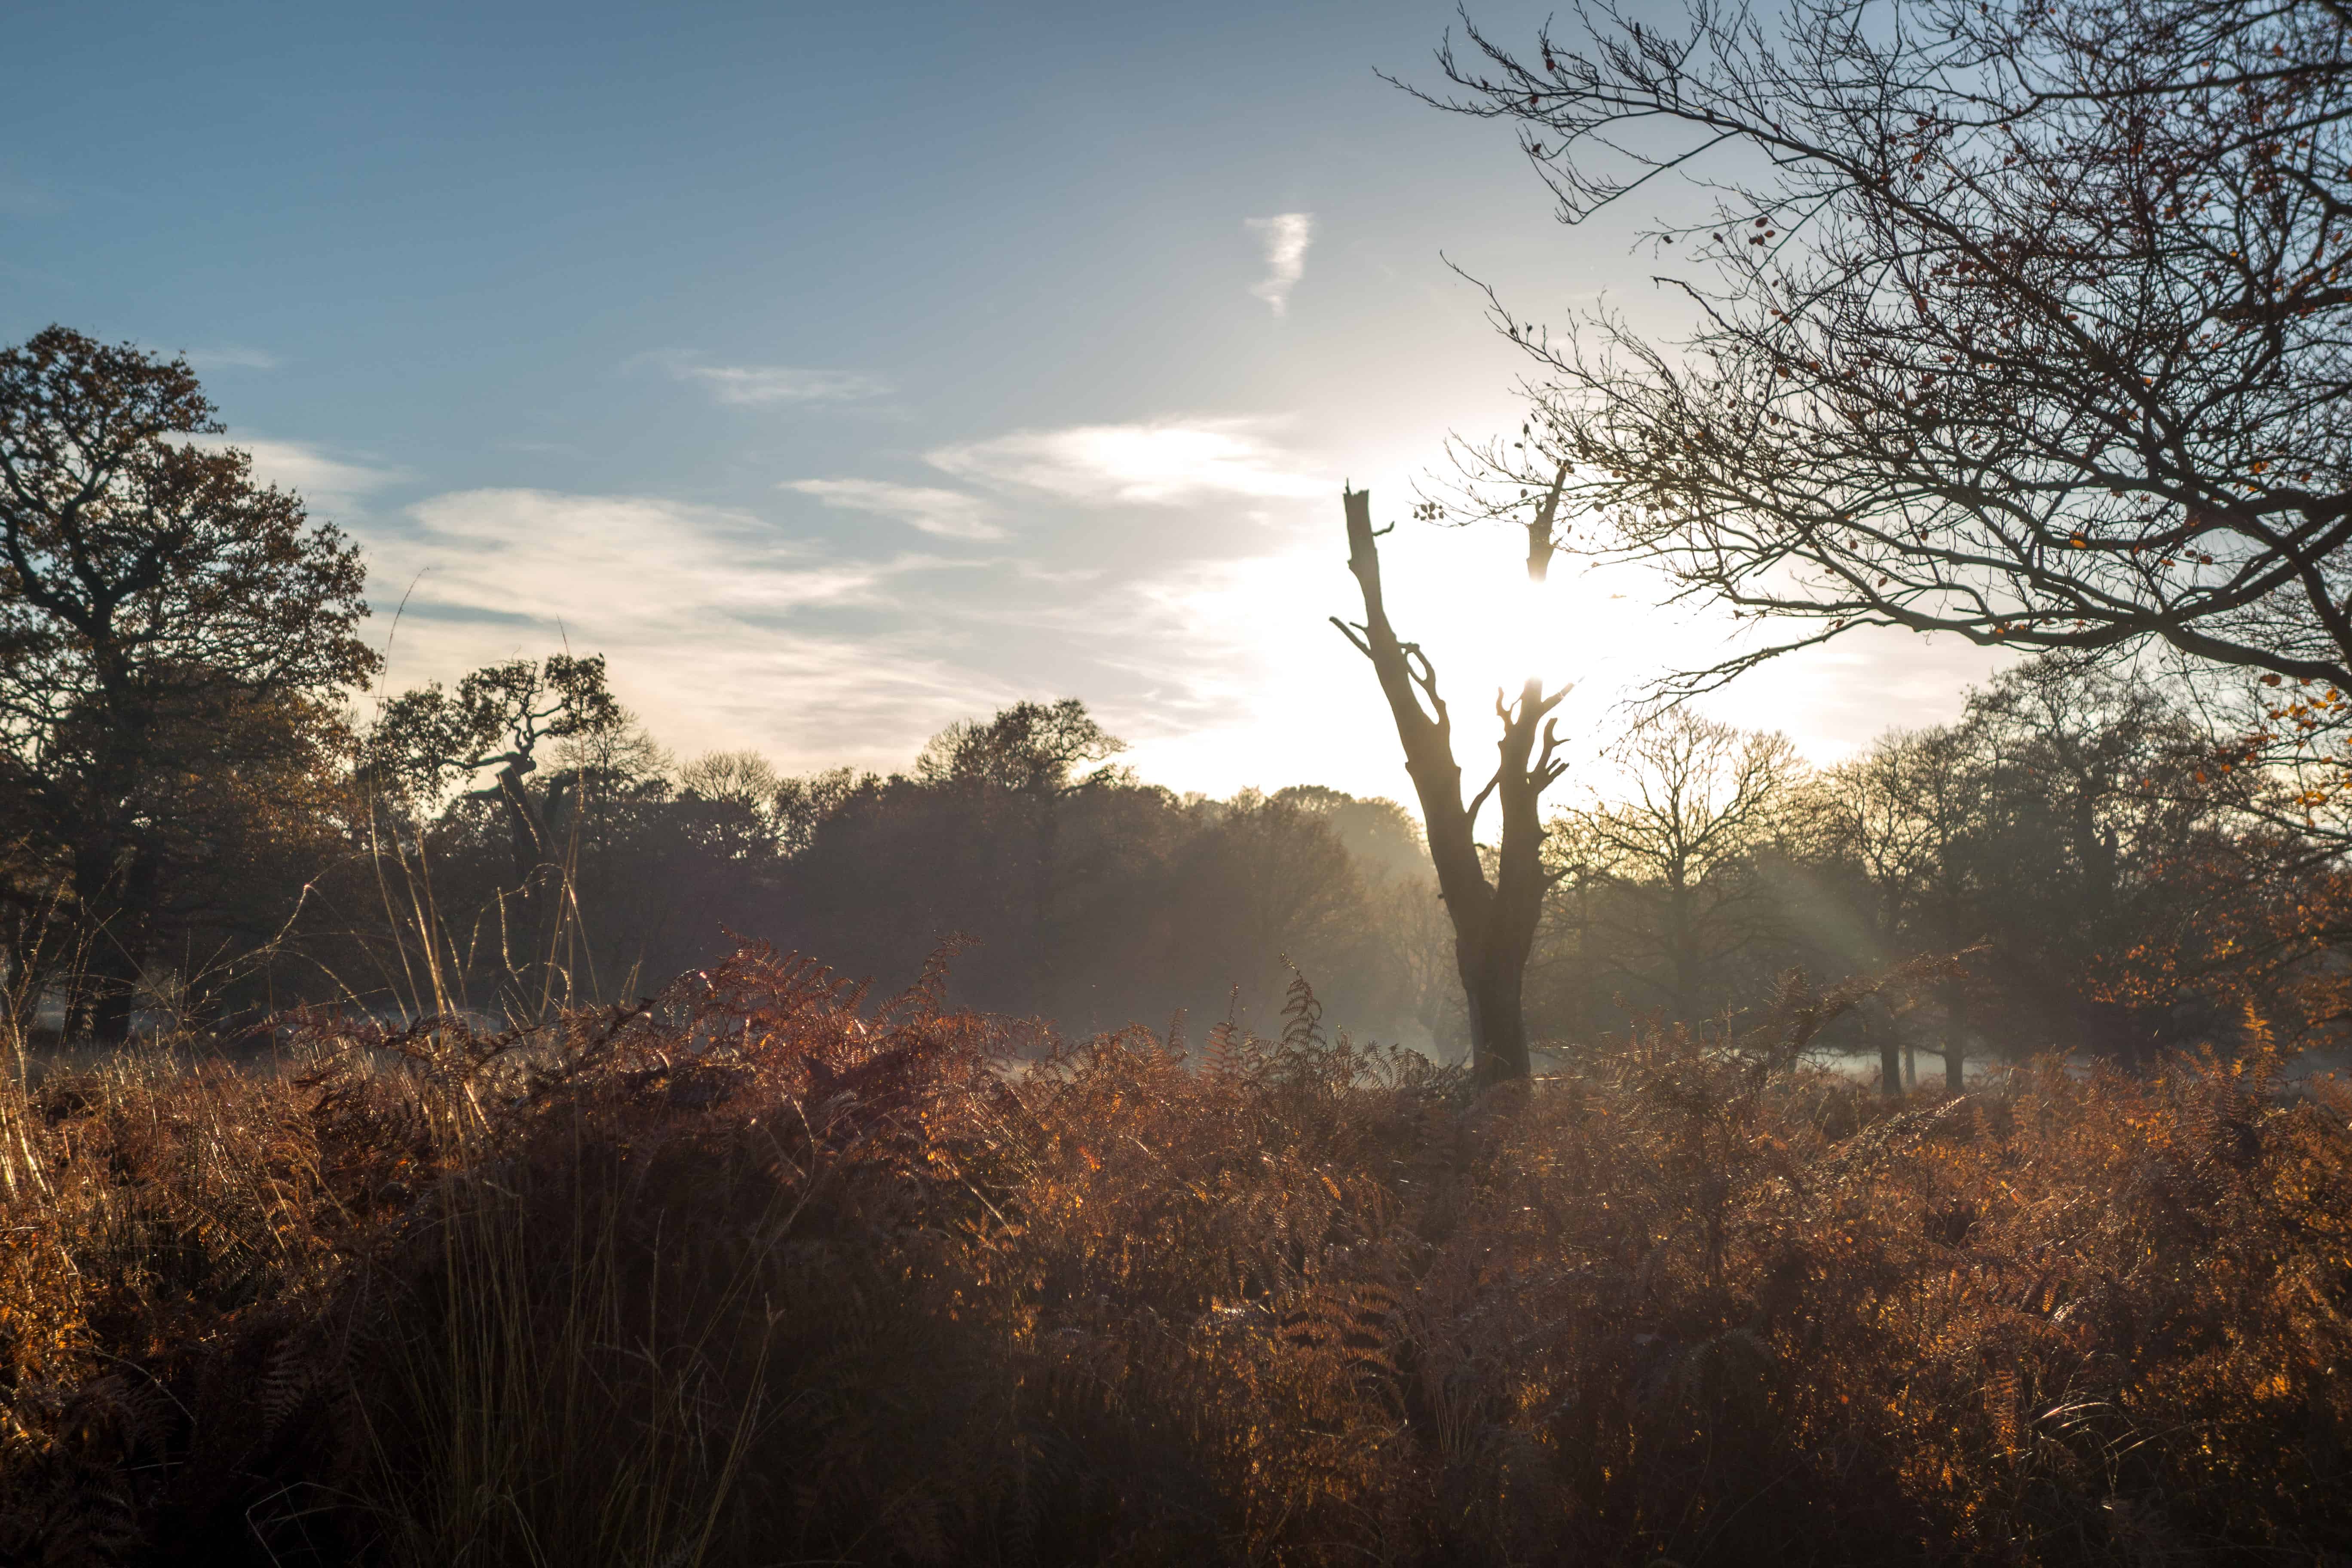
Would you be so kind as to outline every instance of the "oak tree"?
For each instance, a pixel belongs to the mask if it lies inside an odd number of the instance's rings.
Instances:
[[[249,454],[190,439],[223,429],[189,364],[54,326],[0,353],[0,795],[31,858],[66,896],[101,1037],[120,1037],[185,871],[219,862],[228,846],[201,809],[267,810],[286,795],[308,793],[342,741],[340,701],[378,667],[377,656],[357,636],[365,575],[358,548],[329,523],[312,521],[298,494],[256,481]]]

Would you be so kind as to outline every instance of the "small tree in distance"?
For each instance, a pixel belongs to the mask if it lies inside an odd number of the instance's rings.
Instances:
[[[1032,950],[1038,966],[1036,984],[1043,989],[1053,985],[1048,935],[1055,897],[1054,879],[1064,800],[1076,793],[1120,780],[1119,769],[1109,760],[1129,749],[1127,742],[1104,729],[1077,699],[1064,699],[1048,705],[1024,699],[984,721],[957,721],[929,740],[916,762],[915,777],[924,784],[982,794],[996,792],[1028,816],[1032,845],[1029,895]]]
[[[1640,891],[1641,950],[1656,960],[1627,972],[1673,1018],[1696,1023],[1706,1004],[1702,980],[1728,954],[1748,944],[1761,914],[1751,866],[1758,850],[1780,828],[1803,770],[1789,740],[1779,732],[1747,732],[1678,708],[1630,738],[1622,770],[1625,798],[1611,803],[1597,796],[1560,815],[1569,854],[1583,875]]]
[[[462,784],[471,797],[495,803],[506,824],[520,921],[508,924],[507,968],[525,980],[524,1005],[543,1006],[553,999],[558,983],[556,958],[566,900],[562,842],[550,805],[529,783],[542,766],[541,747],[552,742],[584,742],[614,736],[626,726],[626,715],[609,690],[604,657],[555,654],[541,661],[518,659],[470,672],[452,693],[436,682],[390,700],[365,739],[362,770],[380,787],[431,798]],[[567,782],[574,798],[586,781],[575,775]],[[559,796],[566,784],[560,781],[545,794]]]

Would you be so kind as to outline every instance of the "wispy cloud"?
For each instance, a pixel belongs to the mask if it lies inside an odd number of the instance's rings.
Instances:
[[[992,507],[978,497],[942,489],[854,479],[804,479],[786,482],[779,488],[815,498],[826,506],[890,518],[938,537],[973,541],[994,541],[1005,538],[1005,531],[991,520]]]
[[[224,345],[186,351],[186,358],[194,369],[207,372],[225,369],[275,370],[283,363],[278,356],[264,350],[235,345]]]
[[[1265,422],[1242,419],[1212,419],[1184,422],[1084,426],[1055,430],[1017,432],[992,439],[940,447],[925,455],[927,462],[958,478],[1026,488],[1076,501],[1171,504],[1218,497],[1296,498],[1322,493],[1328,482],[1304,470],[1297,459],[1265,438]]]
[[[369,495],[403,477],[397,469],[331,456],[316,446],[301,442],[232,435],[194,437],[195,445],[215,449],[233,447],[250,454],[255,476],[263,482],[298,492],[319,512],[328,514],[360,510]]]
[[[674,356],[666,361],[674,378],[703,386],[718,403],[733,405],[762,406],[854,402],[884,395],[895,390],[889,382],[866,374],[831,369],[774,365],[712,365]]]
[[[409,551],[431,558],[430,599],[446,605],[624,624],[644,619],[675,627],[674,615],[688,605],[702,617],[719,613],[742,624],[805,606],[851,604],[868,599],[887,569],[872,563],[832,561],[775,536],[772,529],[749,514],[655,499],[572,495],[533,489],[466,490],[436,497],[407,509],[422,531]]]
[[[1267,268],[1266,276],[1251,289],[1252,295],[1268,304],[1276,315],[1286,314],[1289,295],[1303,276],[1306,258],[1314,232],[1313,215],[1306,213],[1286,213],[1246,220],[1246,226],[1260,236]]]
[[[781,535],[772,522],[748,512],[649,498],[504,489],[445,493],[406,509],[406,527],[369,540],[379,638],[405,596],[386,685],[394,690],[515,655],[535,656],[562,647],[609,656],[616,685],[663,742],[687,751],[722,744],[768,745],[787,767],[847,762],[898,765],[947,719],[988,710],[1013,695],[982,673],[926,581],[965,563],[912,553],[850,560]]]

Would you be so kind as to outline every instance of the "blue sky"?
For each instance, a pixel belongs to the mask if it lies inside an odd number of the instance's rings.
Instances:
[[[50,321],[192,354],[240,443],[364,542],[394,688],[561,646],[607,653],[621,694],[674,751],[751,745],[787,767],[900,764],[940,724],[1023,697],[1081,696],[1133,742],[1147,777],[1213,792],[1312,780],[1401,795],[1406,784],[1370,679],[1323,617],[1349,607],[1336,489],[1349,477],[1398,517],[1451,429],[1475,436],[1516,423],[1515,359],[1445,258],[1497,285],[1528,320],[1558,320],[1601,297],[1638,316],[1663,309],[1628,222],[1563,230],[1504,129],[1433,113],[1374,76],[1430,79],[1448,7],[1382,1],[1290,5],[18,5],[8,32],[18,60],[0,140],[0,334],[14,342]],[[1399,618],[1467,698],[1531,665],[1581,684],[1575,712],[1597,747],[1616,691],[1717,635],[1651,607],[1644,582],[1572,574],[1538,599],[1516,586],[1510,541],[1405,525],[1390,543]],[[1983,661],[1969,650],[1892,637],[1769,672],[1716,706],[1828,757],[1883,727],[1946,718]],[[1474,14],[1505,37],[1531,36],[1537,8],[1481,4]]]

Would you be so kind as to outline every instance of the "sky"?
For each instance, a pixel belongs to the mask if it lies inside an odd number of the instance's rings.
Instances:
[[[617,692],[671,752],[756,748],[785,770],[905,766],[929,733],[1022,698],[1085,700],[1152,782],[1213,794],[1309,782],[1406,799],[1410,789],[1370,672],[1327,621],[1355,611],[1341,532],[1341,483],[1371,489],[1397,625],[1432,649],[1469,767],[1490,689],[1536,675],[1578,686],[1566,711],[1578,773],[1597,781],[1628,689],[1718,646],[1725,623],[1659,605],[1655,581],[1559,563],[1541,593],[1527,587],[1513,538],[1412,522],[1415,488],[1443,475],[1448,433],[1480,438],[1519,423],[1519,353],[1488,328],[1472,277],[1495,285],[1522,320],[1557,323],[1602,302],[1665,331],[1673,319],[1636,236],[1653,205],[1567,229],[1503,127],[1435,112],[1379,76],[1434,84],[1433,51],[1457,19],[1443,4],[924,5],[19,5],[8,28],[19,71],[0,115],[0,339],[15,342],[51,322],[191,357],[239,446],[365,547],[387,693],[510,657],[603,652]],[[1885,729],[1951,718],[1985,656],[1889,632],[1767,667],[1711,703],[1830,761]],[[1532,38],[1539,8],[1477,3],[1472,15],[1505,39]]]

